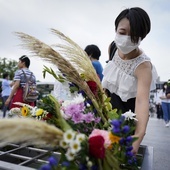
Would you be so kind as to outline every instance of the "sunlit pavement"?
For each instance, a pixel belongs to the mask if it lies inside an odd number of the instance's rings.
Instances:
[[[165,123],[164,123],[163,119],[157,119],[155,115],[154,117],[150,118],[149,121],[146,134],[144,138],[142,143],[143,145],[152,146],[153,148],[153,170],[170,170],[170,127],[165,127]],[[145,169],[148,170],[150,169]]]
[[[153,147],[153,169],[151,170],[170,170],[170,127],[165,127],[164,121],[161,119],[157,119],[155,114],[152,118],[151,116],[148,123],[147,131],[142,143],[142,145],[145,145]],[[2,118],[2,111],[0,111],[0,118]],[[149,170],[151,169],[147,169],[145,170]]]

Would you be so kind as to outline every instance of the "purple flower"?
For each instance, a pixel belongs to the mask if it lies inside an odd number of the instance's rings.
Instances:
[[[62,163],[62,167],[63,166],[67,167],[70,166],[70,162],[66,161],[63,161]]]
[[[84,119],[86,123],[90,123],[95,120],[94,115],[94,114],[90,112],[86,114],[84,114]]]
[[[119,127],[116,127],[112,129],[112,132],[115,134],[119,134],[121,130],[120,129]]]
[[[94,121],[96,122],[94,123],[99,123],[101,119],[100,117],[96,117]]]
[[[133,164],[133,160],[129,159],[131,160],[128,160],[128,164],[130,165]]]
[[[126,139],[126,145],[131,145],[132,141],[132,137],[130,136],[129,135]]]
[[[89,99],[88,98],[85,102],[85,106],[90,105],[92,105],[92,101]]]
[[[132,137],[130,136],[129,135],[126,139],[127,142],[132,142]]]
[[[84,114],[80,113],[75,113],[77,112],[73,113],[72,118],[71,120],[74,121],[75,124],[80,123],[82,123],[84,120]]]
[[[125,116],[121,116],[119,120],[121,124],[125,121]]]
[[[132,157],[133,155],[134,154],[130,151],[126,152],[126,154],[127,157]]]
[[[119,145],[124,145],[125,141],[124,137],[123,139],[122,137],[119,142],[121,144]]]
[[[126,151],[130,151],[134,148],[131,146],[130,146],[126,148]]]
[[[77,94],[82,94],[82,96],[86,97],[86,95],[84,91],[82,90],[81,90],[77,92],[79,93]]]
[[[122,129],[122,133],[128,133],[130,129],[131,128],[127,125],[125,125]]]
[[[115,128],[119,128],[121,124],[119,120],[115,120],[115,119],[111,121],[111,123]]]
[[[65,108],[65,114],[69,116],[70,117],[72,117],[74,113],[80,113],[81,112],[80,105],[74,104],[72,104],[68,106]]]
[[[44,164],[46,165],[41,166],[39,170],[51,170],[51,166],[48,164]]]
[[[57,165],[58,163],[58,161],[55,157],[51,156],[48,160],[50,165],[53,166]]]
[[[80,111],[84,111],[85,108],[84,103],[84,102],[77,104],[80,106],[78,106]]]
[[[87,170],[87,166],[84,164],[80,164],[79,166],[79,170]]]

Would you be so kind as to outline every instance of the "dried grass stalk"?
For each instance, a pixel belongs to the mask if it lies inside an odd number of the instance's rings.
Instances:
[[[46,146],[50,146],[53,147],[58,145],[63,136],[63,132],[59,129],[52,125],[50,125],[42,121],[38,121],[34,119],[26,118],[14,118],[10,119],[0,119],[0,146],[4,146],[9,143],[24,143],[24,145]]]
[[[86,94],[91,100],[94,106],[104,121],[105,121],[105,119],[102,115],[102,109],[101,109],[104,104],[103,94],[104,94],[100,81],[92,65],[85,52],[75,43],[70,39],[60,32],[56,30],[52,29],[52,32],[56,34],[58,36],[63,40],[64,40],[67,45],[59,45],[66,55],[66,58],[61,55],[60,52],[53,49],[49,46],[35,38],[27,34],[19,32],[16,32],[17,36],[21,39],[23,43],[22,46],[27,48],[28,49],[34,54],[39,57],[57,66],[60,71],[66,76],[69,81],[74,83],[82,90],[86,93]],[[86,79],[89,80],[94,81],[98,84],[97,85],[99,91],[98,95],[94,95],[87,84],[86,81],[84,81],[80,75],[80,73],[84,73]]]
[[[57,30],[53,29],[51,29],[52,33],[53,33],[58,37],[63,40],[63,44],[67,44],[66,45],[56,44],[55,46],[59,48],[60,54],[63,54],[67,59],[68,60],[76,67],[78,72],[80,73],[84,73],[86,75],[87,79],[94,81],[98,84],[99,87],[101,87],[100,79],[99,79],[93,66],[90,59],[89,58],[84,50],[77,44],[68,37],[64,35],[64,34]]]

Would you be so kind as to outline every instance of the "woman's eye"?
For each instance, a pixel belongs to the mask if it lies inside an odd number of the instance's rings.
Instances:
[[[122,35],[126,35],[126,33],[124,32],[118,32],[118,34]]]

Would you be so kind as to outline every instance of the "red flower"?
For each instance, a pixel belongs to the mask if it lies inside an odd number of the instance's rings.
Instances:
[[[47,120],[52,118],[52,114],[50,113],[49,112],[46,116],[46,117],[43,118],[43,120]]]
[[[87,81],[87,83],[90,89],[95,96],[97,92],[97,86],[96,82],[92,81]]]
[[[105,156],[104,140],[105,139],[101,136],[95,136],[90,138],[89,139],[89,149],[90,155],[96,157],[94,158],[99,158],[103,159]]]

